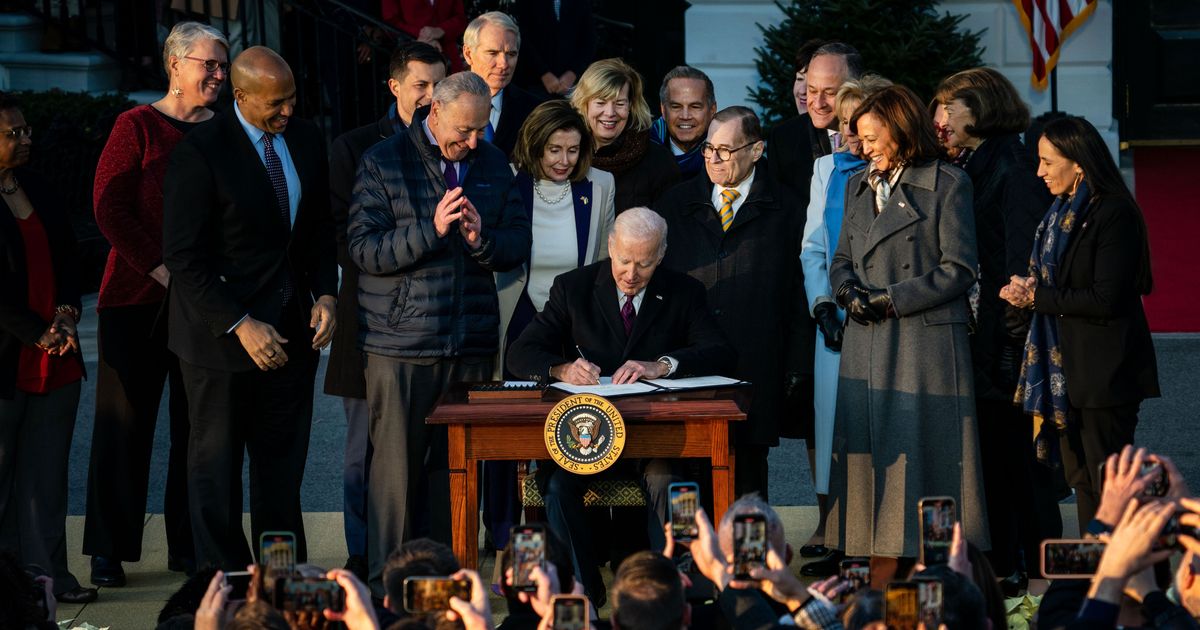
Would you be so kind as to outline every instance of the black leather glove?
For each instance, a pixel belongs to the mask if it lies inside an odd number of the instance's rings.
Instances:
[[[836,301],[846,310],[849,317],[854,321],[862,325],[867,325],[877,321],[868,300],[869,291],[856,280],[852,279],[844,281],[835,294]]]
[[[1013,391],[1020,377],[1020,373],[1024,352],[1024,344],[1019,345],[1009,342],[1002,345],[997,358],[998,386],[1007,391]]]
[[[833,302],[822,302],[814,307],[813,311],[815,321],[822,334],[824,344],[829,350],[840,352],[842,346],[844,327],[837,314],[838,307]]]
[[[890,295],[886,289],[872,289],[868,291],[868,300],[871,310],[876,316],[875,321],[882,321],[890,317],[896,317],[896,313]]]

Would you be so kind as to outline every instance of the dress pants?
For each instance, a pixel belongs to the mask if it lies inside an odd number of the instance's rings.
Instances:
[[[1032,417],[1008,400],[976,399],[976,405],[980,436],[979,442],[990,536],[992,548],[988,555],[998,577],[1007,577],[1019,568],[1020,557],[1024,551],[1026,570],[1032,569],[1038,561],[1037,545],[1044,537],[1039,530],[1039,513],[1043,507],[1035,501],[1033,474],[1037,464],[1034,450]],[[1051,505],[1056,513],[1058,505]]]
[[[369,413],[366,399],[342,397],[343,406],[347,422],[347,429],[344,453],[343,474],[344,526],[347,549],[349,555],[365,556],[367,543],[367,479],[372,450],[369,438]]]
[[[243,570],[252,558],[243,531],[241,474],[244,451],[249,453],[250,515],[255,558],[260,534],[265,531],[290,531],[296,535],[296,562],[306,562],[307,552],[300,498],[300,492],[309,444],[318,353],[311,349],[312,333],[294,310],[278,332],[290,342],[282,345],[289,361],[277,370],[236,372],[207,368],[180,361],[187,393],[191,426],[188,452],[189,504],[198,568],[215,567],[224,570]]]
[[[369,567],[369,585],[376,598],[384,595],[382,575],[387,556],[404,541],[426,536],[447,544],[451,544],[447,430],[445,426],[427,426],[425,420],[444,391],[454,382],[491,380],[493,357],[464,357],[440,359],[400,359],[367,353],[366,380],[370,442],[375,453],[370,462],[367,517],[367,556]]]
[[[80,584],[68,569],[65,527],[68,493],[68,463],[81,386],[77,381],[45,394],[32,394],[16,391],[11,399],[0,398],[0,549],[9,551],[23,564],[37,565],[53,578],[55,593],[59,594],[79,588]]]
[[[188,431],[187,400],[177,358],[167,349],[165,326],[154,327],[161,304],[109,307],[98,311],[99,358],[83,546],[83,554],[131,562],[140,561],[152,453],[161,397],[169,378],[169,406],[170,446],[163,508],[169,556],[180,560],[195,557],[187,500],[187,459]]]
[[[661,551],[665,545],[664,525],[669,515],[668,484],[683,480],[679,462],[662,459],[637,461],[622,461],[597,475],[579,475],[566,471],[552,462],[543,462],[539,465],[551,466],[544,497],[548,526],[571,548],[575,580],[582,585],[593,602],[603,598],[604,586],[593,539],[601,532],[594,531],[583,502],[588,483],[595,479],[632,477],[640,471],[642,489],[646,502],[645,519],[646,533],[652,549]],[[622,538],[631,535],[627,532],[613,534]],[[613,563],[614,570],[618,563],[614,558]]]
[[[748,445],[735,444],[735,477],[734,481],[735,499],[755,491],[764,501],[769,501],[768,486],[768,460],[770,447],[763,445]]]
[[[1102,478],[1098,476],[1100,464],[1111,454],[1119,452],[1125,445],[1133,443],[1140,401],[1123,405],[1101,408],[1070,408],[1067,429],[1060,434],[1060,448],[1067,483],[1075,490],[1079,523],[1081,531],[1093,519],[1100,502]]]

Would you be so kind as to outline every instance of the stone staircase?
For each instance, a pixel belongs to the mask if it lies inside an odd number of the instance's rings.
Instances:
[[[38,19],[25,13],[0,13],[0,90],[11,91],[23,90],[44,91],[56,88],[68,92],[104,93],[117,91],[122,72],[116,61],[99,52],[40,52],[44,24]]]

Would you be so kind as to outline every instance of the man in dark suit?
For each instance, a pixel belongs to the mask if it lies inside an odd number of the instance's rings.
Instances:
[[[805,78],[807,95],[806,112],[776,125],[767,139],[768,156],[767,169],[769,178],[788,189],[799,203],[799,212],[803,213],[809,198],[813,164],[817,158],[832,153],[840,144],[837,114],[834,110],[834,100],[842,82],[859,77],[862,70],[862,60],[857,50],[847,44],[835,42],[819,46],[808,62]],[[805,69],[797,67],[797,73]]]
[[[614,384],[664,377],[728,373],[734,362],[734,352],[717,326],[705,302],[703,285],[685,275],[658,267],[666,250],[667,222],[648,208],[632,208],[618,215],[608,241],[610,258],[561,275],[554,280],[547,304],[507,352],[509,371],[536,380],[552,379],[574,384],[596,384],[601,375],[611,375]],[[549,464],[539,469],[538,484],[545,498],[549,523],[556,532],[571,532],[570,541],[574,552],[576,579],[583,584],[594,605],[602,606],[605,594],[591,547],[591,538],[582,503],[587,479]],[[667,508],[665,487],[671,478],[660,465],[649,465],[642,472],[647,478],[648,504],[654,508],[649,525],[652,540],[660,538]]]
[[[789,428],[784,416],[785,377],[797,383],[811,382],[815,326],[809,314],[798,257],[805,215],[802,208],[785,189],[755,168],[764,148],[758,117],[748,108],[736,106],[721,110],[713,118],[703,150],[707,177],[690,179],[667,192],[655,208],[667,221],[674,244],[667,252],[663,265],[702,281],[707,290],[707,302],[720,328],[738,351],[738,360],[731,376],[753,382],[753,397],[746,422],[739,423],[733,434],[737,464],[735,491],[738,496],[754,491],[767,498],[767,458],[769,450]],[[806,408],[813,409],[810,388]]]
[[[347,426],[343,468],[344,526],[349,558],[345,567],[366,581],[366,482],[370,453],[367,425],[368,419],[364,370],[365,358],[358,346],[358,267],[350,260],[346,238],[348,215],[357,170],[364,152],[375,144],[407,129],[416,109],[430,104],[435,84],[446,76],[448,63],[445,57],[429,44],[411,40],[398,46],[390,58],[388,87],[397,100],[381,119],[343,134],[333,141],[330,164],[330,204],[336,231],[341,279],[337,317],[339,323],[332,342],[324,386],[325,394],[342,397]]]
[[[330,211],[326,152],[319,128],[305,121],[291,119],[297,91],[288,63],[268,48],[254,46],[238,56],[230,70],[235,100],[234,110],[189,134],[173,152],[164,183],[164,261],[172,277],[169,293],[169,348],[179,356],[188,399],[191,424],[188,454],[190,509],[198,565],[240,570],[252,559],[242,532],[240,472],[243,448],[250,453],[250,501],[254,539],[264,530],[295,531],[297,561],[305,561],[306,547],[300,501],[300,487],[307,455],[318,350],[329,343],[335,326],[336,252]]]
[[[595,48],[595,29],[592,17],[592,0],[527,0],[517,4],[517,20],[520,25],[525,55],[517,76],[518,83],[539,96],[565,96],[593,60]]]
[[[469,23],[463,37],[463,54],[470,70],[482,78],[487,83],[491,95],[490,110],[484,138],[500,149],[510,156],[516,144],[521,126],[532,111],[541,102],[537,97],[511,83],[516,70],[521,39],[518,27],[511,17],[502,12],[492,11],[481,15]]]

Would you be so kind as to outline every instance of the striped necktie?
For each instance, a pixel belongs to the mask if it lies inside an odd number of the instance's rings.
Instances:
[[[282,166],[280,158],[273,145],[275,134],[265,132],[262,138],[264,150],[264,161],[275,195],[278,207],[285,225],[290,233],[291,225],[291,213],[287,182]],[[283,304],[289,303],[292,296],[292,290],[290,274],[285,274],[282,290]]]
[[[723,203],[719,211],[719,216],[723,232],[727,232],[730,228],[734,218],[733,203],[741,194],[735,189],[726,189],[721,192],[721,196]]]

